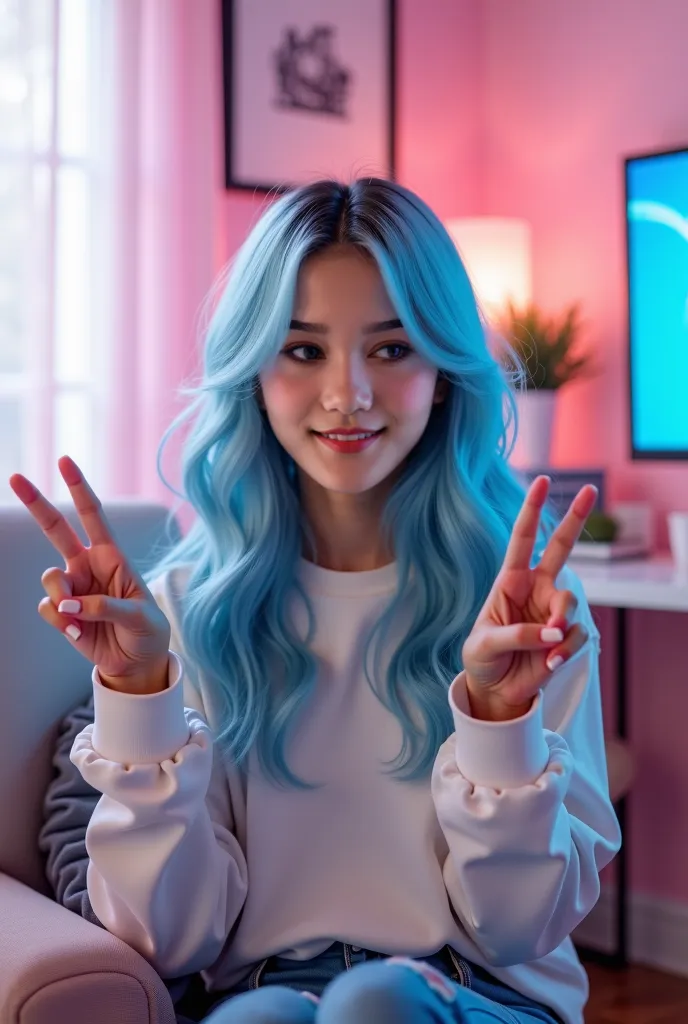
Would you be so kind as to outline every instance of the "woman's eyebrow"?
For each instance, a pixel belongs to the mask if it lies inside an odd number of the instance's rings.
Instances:
[[[290,330],[298,330],[313,333],[327,334],[329,330],[327,325],[303,321],[296,319],[292,319],[290,323]],[[363,327],[364,333],[377,333],[402,328],[402,324],[400,320],[396,318],[373,323]]]

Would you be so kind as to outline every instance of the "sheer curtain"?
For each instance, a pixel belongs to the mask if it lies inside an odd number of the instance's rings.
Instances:
[[[215,0],[0,0],[0,415],[0,500],[11,500],[6,478],[16,470],[26,473],[54,499],[66,496],[55,460],[64,452],[74,456],[102,497],[168,498],[156,475],[155,456],[160,437],[178,407],[175,389],[196,367],[198,314],[215,272],[215,231],[222,213],[220,11]],[[168,446],[163,469],[176,486],[179,439]]]

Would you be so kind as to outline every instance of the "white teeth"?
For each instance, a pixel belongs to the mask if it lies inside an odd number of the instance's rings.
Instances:
[[[376,432],[372,432],[353,435],[330,434],[332,433],[323,434],[322,436],[332,439],[344,441],[351,441],[363,439],[373,436]]]

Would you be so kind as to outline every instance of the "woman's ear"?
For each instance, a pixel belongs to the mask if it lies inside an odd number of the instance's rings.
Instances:
[[[433,399],[433,404],[440,404],[446,400],[449,388],[449,382],[442,372],[439,371],[435,387],[435,391]]]
[[[265,405],[261,385],[257,378],[254,392],[258,406],[261,411],[265,411]]]

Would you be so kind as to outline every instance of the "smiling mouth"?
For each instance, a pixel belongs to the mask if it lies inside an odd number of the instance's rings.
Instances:
[[[373,431],[361,431],[354,433],[340,433],[336,431],[324,432],[313,431],[317,436],[326,438],[330,440],[343,441],[356,441],[365,440],[381,433],[386,428],[380,428],[379,430]]]
[[[352,455],[362,452],[372,445],[377,438],[383,433],[386,428],[382,428],[377,431],[361,431],[354,434],[341,434],[335,431],[324,433],[313,431],[314,436],[319,440],[322,445],[336,452],[346,455]]]

